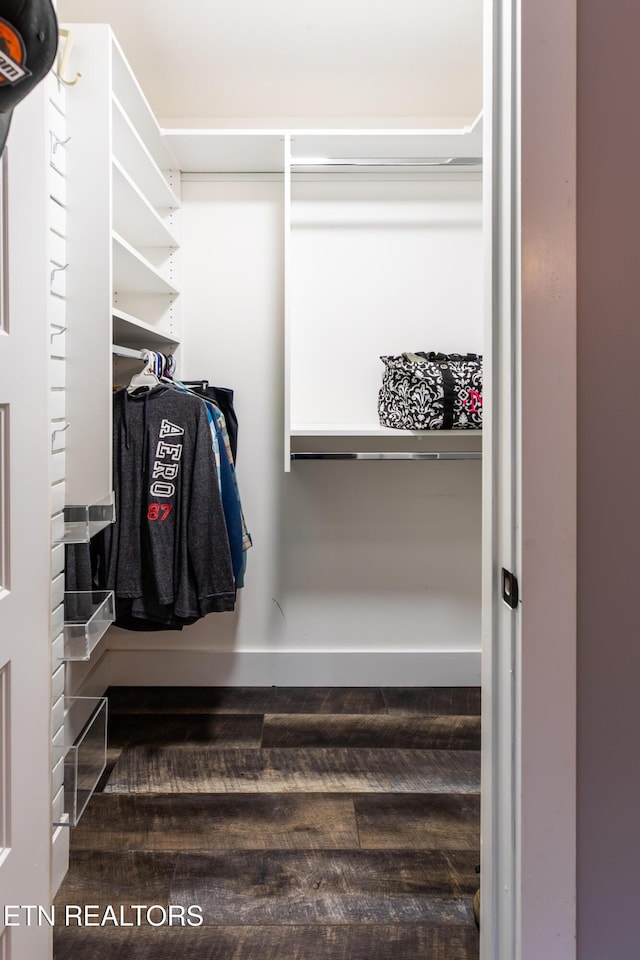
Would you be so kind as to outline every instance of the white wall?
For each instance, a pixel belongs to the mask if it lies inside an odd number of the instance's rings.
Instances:
[[[184,342],[179,373],[185,378],[202,378],[234,388],[240,425],[238,475],[248,524],[253,536],[246,583],[235,614],[212,615],[181,633],[149,635],[110,630],[108,646],[123,653],[108,653],[110,682],[191,683],[392,683],[416,685],[478,682],[480,640],[480,470],[478,462],[385,462],[293,463],[291,475],[283,474],[282,355],[282,182],[205,180],[183,182]],[[421,344],[407,343],[407,349],[429,347],[427,337]]]
[[[341,179],[313,180],[293,183],[291,299],[293,316],[291,426],[319,424],[358,424],[373,427],[378,424],[377,399],[383,370],[380,356],[408,351],[483,352],[482,277],[481,180],[450,180],[441,175],[437,180],[360,179],[352,173]]]

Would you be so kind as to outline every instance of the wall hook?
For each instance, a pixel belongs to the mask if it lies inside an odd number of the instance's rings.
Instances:
[[[70,263],[67,263],[63,265],[54,265],[50,272],[50,289],[52,289],[55,276],[55,273],[65,271],[68,267]]]
[[[51,449],[54,453],[55,442],[55,438],[58,433],[63,433],[69,428],[70,424],[68,423],[63,426],[57,427],[52,430],[51,441]]]
[[[62,326],[57,329],[51,332],[50,338],[50,342],[53,343],[54,338],[63,334],[67,330],[67,326]]]
[[[73,137],[69,136],[64,139],[59,139],[52,130],[50,131],[51,143],[51,153],[53,157],[58,147],[63,147],[67,145],[72,138]]]
[[[59,33],[60,38],[64,39],[64,48],[59,52],[58,59],[57,68],[54,74],[57,80],[65,86],[74,86],[83,75],[77,71],[74,79],[65,79],[64,74],[66,73],[70,54],[73,46],[73,37],[70,31],[60,28]]]

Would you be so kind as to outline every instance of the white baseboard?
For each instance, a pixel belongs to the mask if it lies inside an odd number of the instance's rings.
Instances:
[[[61,826],[54,829],[52,840],[51,863],[51,902],[52,902],[68,870],[69,864],[70,827]]]
[[[126,650],[108,650],[77,692],[81,695],[100,696],[109,685],[140,686],[468,686],[480,685],[480,651],[380,652],[296,651],[247,651],[229,652]]]

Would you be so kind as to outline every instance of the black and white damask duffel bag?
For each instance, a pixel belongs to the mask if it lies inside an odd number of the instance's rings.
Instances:
[[[475,354],[450,354],[422,352],[380,357],[385,366],[382,386],[379,393],[378,409],[380,425],[398,429],[479,429],[482,425],[482,356]]]

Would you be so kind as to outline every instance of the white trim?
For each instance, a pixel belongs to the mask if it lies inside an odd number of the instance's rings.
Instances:
[[[291,240],[292,218],[292,181],[291,134],[285,134],[284,139],[283,212],[282,235],[283,279],[283,328],[284,350],[283,389],[283,430],[284,470],[285,474],[291,472],[291,358],[293,321],[292,317],[291,278]]]
[[[484,158],[485,290],[485,318],[483,449],[482,663],[483,699],[482,750],[480,960],[517,960],[516,773],[515,752],[518,740],[514,698],[515,653],[520,613],[508,609],[498,594],[500,568],[504,566],[519,575],[516,539],[516,504],[515,474],[518,464],[515,366],[518,292],[517,287],[518,262],[517,145],[518,92],[516,23],[518,0],[485,0]]]
[[[177,659],[174,651],[127,650],[112,649],[107,651],[79,687],[76,696],[101,696],[109,685],[142,686],[394,686],[474,686],[480,683],[480,653],[476,651],[454,652],[385,652],[295,651],[282,652],[248,651],[183,651]]]
[[[484,481],[483,630],[482,886],[481,959],[489,960],[574,960],[576,953],[576,345],[576,0],[486,0],[485,37],[485,94],[487,133],[485,195],[491,232],[487,290],[489,339],[486,348],[484,448],[486,453]],[[499,600],[499,572],[504,565],[519,575],[521,604],[513,613]]]
[[[70,827],[59,826],[55,829],[52,837],[51,858],[51,900],[55,897],[69,868],[70,832]]]

